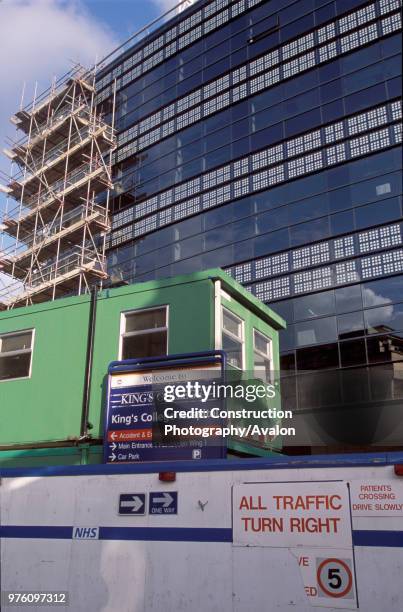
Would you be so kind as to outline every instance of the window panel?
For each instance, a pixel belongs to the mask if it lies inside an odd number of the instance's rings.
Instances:
[[[365,323],[367,334],[373,334],[385,332],[403,331],[403,305],[401,302],[400,304],[386,305],[368,310],[364,311]]]
[[[335,343],[331,344],[327,344],[317,347],[311,347],[297,350],[297,367],[298,371],[306,371],[330,368],[336,368],[339,366],[338,345]]]
[[[149,309],[124,313],[122,319],[120,350],[120,359],[128,359],[161,356],[167,354],[168,331],[167,312],[167,307]]]
[[[243,370],[244,335],[244,322],[233,313],[226,308],[222,306],[222,349],[226,352],[228,364]]]
[[[320,293],[303,297],[295,298],[293,302],[294,304],[294,318],[296,321],[313,318],[334,313],[335,303],[334,291],[326,291]]]
[[[295,334],[297,346],[301,346],[317,344],[323,344],[321,343],[332,341],[337,339],[336,326],[336,322],[335,317],[327,317],[295,324]]]
[[[364,336],[364,326],[363,315],[361,311],[357,312],[354,312],[341,315],[337,317],[338,337],[341,339],[346,339],[351,338],[357,336]]]
[[[366,362],[366,355],[365,340],[361,339],[362,340],[356,340],[348,341],[340,343],[340,350],[341,366],[344,367],[356,365],[365,364]]]
[[[402,296],[403,276],[395,276],[393,277],[387,278],[380,280],[363,284],[362,286],[364,307],[368,308],[374,306],[385,304],[387,305],[396,302],[401,301]]]
[[[271,379],[272,365],[272,346],[271,339],[262,333],[254,329],[253,332],[254,356],[254,375],[258,378],[267,382]]]
[[[0,381],[29,377],[31,368],[33,345],[33,330],[9,333],[0,335]]]
[[[203,105],[203,115],[207,116],[227,106],[231,100],[230,92],[219,93],[230,87],[230,83],[237,86],[232,99],[237,101],[247,95],[253,94],[270,87],[282,78],[286,79],[298,73],[313,67],[316,63],[315,50],[305,53],[283,64],[281,74],[279,66],[268,69],[279,61],[280,50],[276,49],[252,62],[237,68],[202,88],[191,93],[177,101],[177,112],[182,112],[191,102],[200,104],[201,98],[205,99],[212,96],[217,96],[212,100],[206,101]],[[388,34],[395,28],[401,27],[398,14],[387,17],[383,31],[378,31],[376,22],[363,28],[356,30],[340,39],[340,52],[345,53],[355,48],[366,44],[377,38]],[[302,53],[313,45],[316,35],[320,41],[327,36],[333,36],[332,23],[330,25],[308,34],[288,43],[281,48],[281,53],[284,59],[290,58],[296,53]],[[354,12],[339,20],[339,25],[341,32],[347,31],[353,27],[358,27],[351,24],[360,24],[371,19],[375,4]],[[319,62],[326,61],[336,56],[338,50],[335,40],[319,48],[318,55]],[[127,131],[119,136],[119,144],[123,144],[131,134]],[[257,75],[247,84],[237,85],[243,80],[247,79],[248,70],[251,76]],[[141,129],[149,129],[147,125],[148,118],[141,122]],[[140,147],[149,146],[147,139],[141,141]],[[177,129],[184,129],[183,120],[178,123]],[[194,97],[193,101],[188,100],[190,95]],[[117,156],[122,158],[122,154],[118,152]],[[338,155],[343,155],[340,149]],[[382,121],[378,117],[378,124]]]

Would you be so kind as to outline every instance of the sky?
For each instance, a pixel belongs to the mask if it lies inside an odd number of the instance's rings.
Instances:
[[[38,93],[50,86],[53,77],[58,78],[70,70],[76,61],[87,67],[106,55],[138,30],[177,4],[179,0],[0,0],[0,45],[1,49],[0,64],[0,185],[7,181],[1,173],[10,174],[10,163],[1,151],[8,145],[7,138],[15,138],[15,131],[8,118],[19,108],[23,88],[25,92],[24,105],[32,100],[36,82]],[[6,205],[6,197],[0,191],[0,216]],[[11,201],[11,208],[16,205]]]

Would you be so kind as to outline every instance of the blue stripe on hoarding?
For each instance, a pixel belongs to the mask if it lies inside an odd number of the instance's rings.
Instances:
[[[169,527],[106,527],[99,527],[99,540],[138,541],[201,542],[232,543],[232,528],[191,528]],[[73,526],[22,526],[8,525],[0,527],[0,537],[4,538],[37,539],[72,539]],[[370,547],[396,547],[403,548],[403,531],[359,530],[353,530],[353,542],[355,546]]]
[[[23,525],[2,525],[0,528],[0,537],[5,538],[24,538],[28,539],[32,538],[45,539],[72,539],[73,526],[45,526]]]
[[[184,528],[128,527],[99,527],[99,540],[112,540],[163,541],[204,542],[232,542],[232,528]],[[7,525],[5,526],[0,526],[0,537],[4,538],[35,539],[72,539],[73,530],[73,526],[25,526]],[[93,538],[82,538],[88,540]]]
[[[353,542],[355,546],[374,547],[403,547],[403,531],[392,531],[370,530],[355,530],[353,533]]]
[[[146,474],[170,471],[177,472],[213,472],[246,470],[295,469],[338,467],[360,467],[364,466],[381,467],[388,465],[403,464],[403,452],[396,451],[389,453],[366,453],[331,455],[295,456],[286,456],[280,455],[273,457],[241,459],[217,459],[168,461],[119,464],[101,464],[66,466],[51,466],[31,468],[0,468],[0,477],[7,478],[37,476],[80,476],[130,474]]]
[[[140,527],[101,527],[100,530],[99,538],[103,540],[131,540],[154,541],[171,541],[194,542],[232,542],[232,528],[162,528],[148,527],[144,528]]]

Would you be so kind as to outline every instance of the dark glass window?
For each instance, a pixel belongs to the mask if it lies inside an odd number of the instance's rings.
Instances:
[[[0,380],[8,380],[20,378],[25,378],[30,376],[31,365],[33,344],[33,337],[34,331],[26,331],[4,334],[0,336]]]
[[[286,329],[279,332],[280,348],[282,352],[287,351],[293,349],[295,345],[294,338],[294,325],[288,325]]]
[[[354,227],[354,216],[353,211],[346,211],[344,212],[335,214],[330,216],[331,232],[332,235],[336,235],[340,234],[347,233]]]
[[[121,336],[121,358],[124,359],[159,356],[165,355],[167,351],[167,337],[168,333],[167,312],[166,306],[162,308],[150,309],[124,314],[124,330]]]
[[[335,306],[334,295],[334,291],[322,292],[324,293],[315,294],[304,297],[294,299],[294,316],[296,321],[331,314],[333,314]]]
[[[327,318],[316,319],[296,324],[295,329],[296,345],[301,346],[319,344],[337,339],[336,326],[336,321],[335,317],[329,317]]]
[[[341,366],[349,366],[361,364],[366,364],[366,360],[365,339],[358,339],[356,340],[348,341],[340,343]]]
[[[400,210],[400,202],[398,198],[392,198],[378,203],[377,202],[355,209],[356,227],[357,229],[361,229],[372,226],[376,224],[380,224],[400,218],[401,215]]]
[[[290,239],[293,246],[309,243],[329,237],[329,221],[328,216],[308,223],[304,223],[290,228]]]
[[[338,346],[336,342],[335,344],[326,344],[321,346],[305,348],[297,350],[297,367],[299,371],[304,370],[312,370],[330,368],[335,368],[339,366]]]
[[[336,312],[341,313],[360,309],[362,308],[361,287],[360,285],[355,285],[341,288],[335,290],[336,306]]]
[[[286,354],[280,356],[280,370],[283,371],[294,371],[295,369],[295,356],[294,352]]]
[[[364,325],[362,313],[361,311],[357,312],[341,315],[337,318],[338,334],[339,339],[345,339],[364,335]]]
[[[264,235],[259,237],[254,240],[254,256],[257,257],[265,255],[274,252],[288,249],[290,245],[288,229],[283,229],[271,233],[268,235]]]
[[[281,316],[289,325],[293,320],[293,313],[292,300],[285,300],[275,303],[270,303],[270,308],[275,312]]]
[[[369,362],[384,362],[395,361],[403,359],[403,334],[392,334],[390,335],[384,335],[371,337],[367,338],[367,349]]]
[[[322,194],[318,196],[313,197],[306,201],[293,203],[289,205],[290,217],[293,223],[297,223],[322,216],[328,212],[327,194]]]
[[[364,311],[366,329],[368,334],[398,331],[403,330],[403,303],[390,305],[386,304],[380,307]]]
[[[369,307],[401,301],[403,293],[403,276],[401,275],[363,284],[362,287],[363,299],[364,307]]]

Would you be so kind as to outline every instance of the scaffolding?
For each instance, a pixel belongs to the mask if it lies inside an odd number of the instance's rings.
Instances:
[[[17,171],[12,173],[5,190],[10,198],[19,204],[4,213],[1,223],[1,229],[10,244],[0,252],[0,274],[9,279],[0,290],[0,310],[56,299],[62,295],[79,295],[89,291],[93,285],[101,286],[107,277],[105,254],[106,234],[110,230],[109,209],[109,195],[112,188],[112,153],[116,146],[114,127],[115,98],[111,106],[109,124],[97,111],[95,104],[95,70],[87,71],[78,67],[66,77],[34,100],[30,106],[20,109],[11,119],[18,130],[23,132],[22,138],[11,143],[11,147],[4,151]]]

